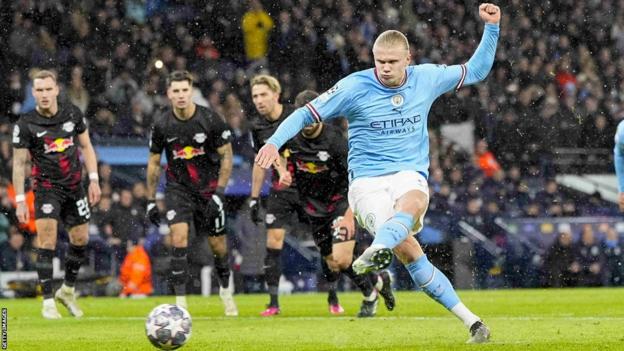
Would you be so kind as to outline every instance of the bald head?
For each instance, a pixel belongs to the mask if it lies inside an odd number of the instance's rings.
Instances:
[[[380,34],[375,41],[373,47],[373,51],[376,48],[399,48],[404,50],[409,51],[409,44],[406,36],[402,33],[398,31],[394,30],[387,30]]]

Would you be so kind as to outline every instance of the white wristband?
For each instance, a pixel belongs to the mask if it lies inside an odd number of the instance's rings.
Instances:
[[[25,202],[25,195],[23,194],[17,194],[15,197],[15,199],[16,203],[23,202]]]
[[[92,172],[88,174],[90,181],[98,181],[99,179],[98,173],[96,172]]]

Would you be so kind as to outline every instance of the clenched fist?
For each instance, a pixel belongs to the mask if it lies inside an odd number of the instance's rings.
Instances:
[[[479,6],[479,14],[482,20],[484,20],[486,23],[497,24],[500,22],[501,14],[500,8],[494,4],[488,3],[484,3]]]

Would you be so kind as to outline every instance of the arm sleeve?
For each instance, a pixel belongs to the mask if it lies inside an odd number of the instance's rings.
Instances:
[[[31,144],[31,137],[26,123],[22,123],[19,119],[15,124],[13,128],[12,137],[12,141],[13,147],[18,148],[30,148]]]
[[[86,121],[84,115],[78,108],[74,106],[73,109],[75,124],[76,124],[75,128],[76,134],[81,134],[87,130],[87,126]]]
[[[624,123],[619,123],[615,137],[614,160],[615,169],[618,185],[618,192],[624,192]]]
[[[228,126],[219,116],[215,116],[214,120],[215,120],[212,130],[212,136],[210,139],[214,147],[217,148],[232,142],[232,133]]]
[[[485,26],[481,41],[479,45],[472,56],[466,64],[448,66],[444,65],[426,65],[427,67],[436,78],[433,80],[435,95],[439,96],[453,89],[459,90],[464,85],[468,85],[476,83],[486,78],[493,64],[499,35],[499,24],[485,24]]]
[[[352,92],[355,79],[353,76],[348,76],[337,83],[331,88],[304,106],[298,109],[282,122],[274,134],[266,141],[278,147],[278,149],[299,132],[304,127],[313,123],[318,123],[328,119],[345,115],[351,100]]]
[[[149,147],[151,153],[161,154],[164,148],[165,143],[164,141],[164,137],[156,122],[152,124],[150,136]]]
[[[351,103],[355,85],[357,78],[353,76],[348,76],[337,83],[331,88],[304,106],[311,114],[315,122],[319,122],[336,117],[345,116]]]
[[[307,125],[314,123],[315,121],[310,111],[307,108],[303,107],[298,109],[285,119],[279,126],[275,132],[266,142],[268,144],[272,144],[276,146],[278,150],[289,140],[297,134],[302,129]]]

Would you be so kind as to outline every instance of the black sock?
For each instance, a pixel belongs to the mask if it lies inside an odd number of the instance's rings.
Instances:
[[[377,273],[371,272],[365,275],[369,278],[369,279],[374,288],[378,282],[378,277],[379,277]]]
[[[44,299],[48,299],[53,297],[53,280],[52,282],[53,275],[53,271],[52,262],[54,255],[54,250],[42,249],[37,249],[37,257],[36,268],[41,286]]]
[[[326,261],[323,258],[321,262],[324,277],[328,284],[328,304],[338,304],[338,298],[336,293],[338,280],[340,276],[340,272],[335,272],[330,269]]]
[[[80,268],[86,257],[86,246],[76,246],[70,243],[68,254],[66,258],[65,267],[65,285],[71,287],[75,286],[76,279]]]
[[[281,249],[275,249],[267,248],[267,254],[265,260],[265,280],[267,284],[269,289],[270,299],[270,305],[275,307],[279,306],[278,297],[278,291],[279,281],[281,274]]]
[[[354,272],[351,266],[346,269],[342,270],[343,273],[349,277],[352,281],[362,292],[365,297],[369,297],[372,293],[374,288],[368,275],[359,275]]]
[[[221,257],[213,254],[214,263],[216,274],[220,287],[227,289],[229,285],[230,270],[227,253]]]
[[[188,271],[187,248],[175,248],[175,246],[172,250],[172,256],[170,268],[170,281],[173,286],[175,295],[178,296],[184,296],[186,293],[186,284],[188,275]]]

